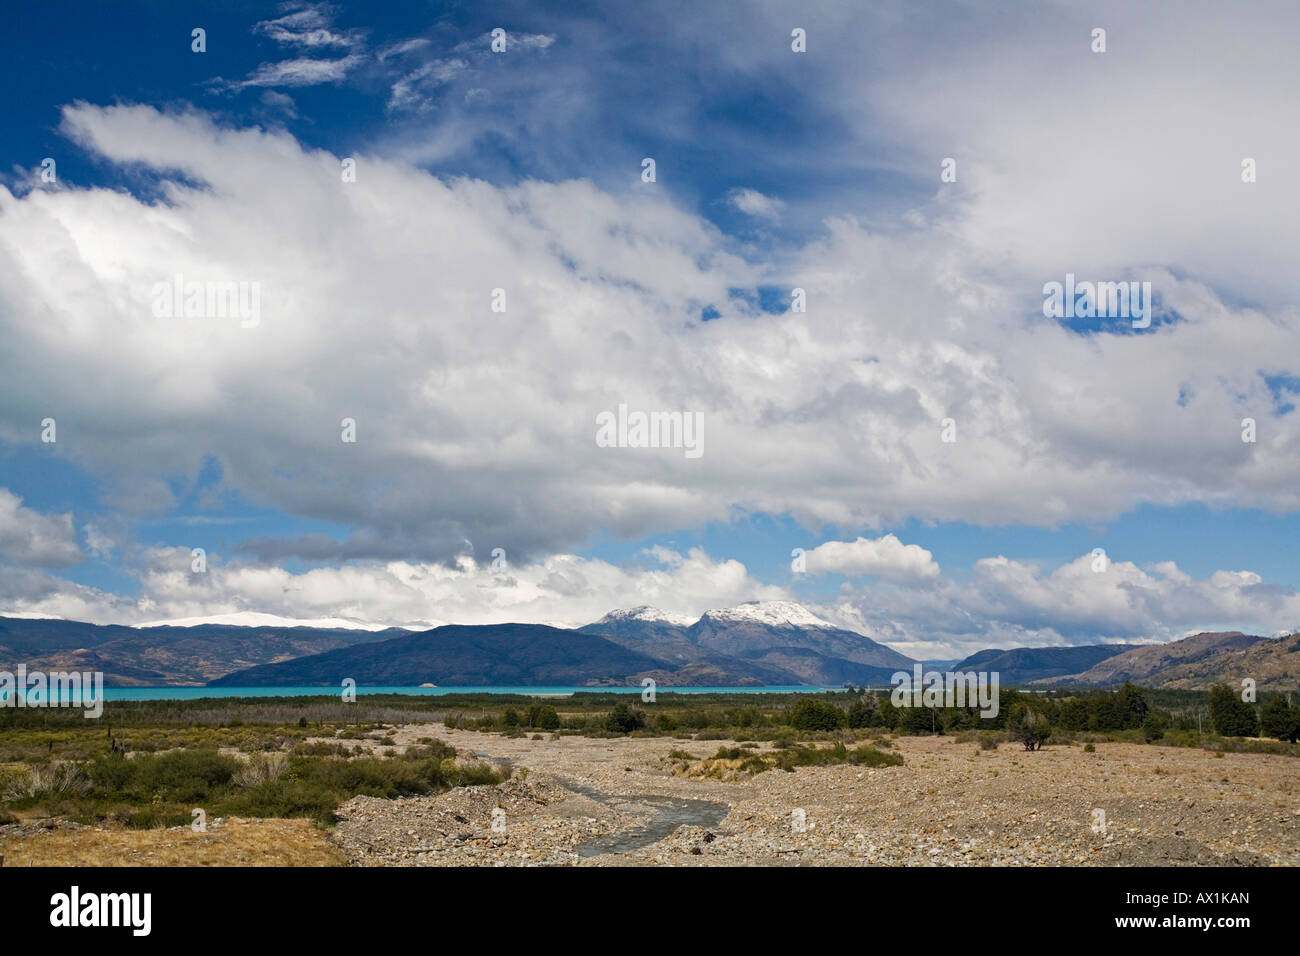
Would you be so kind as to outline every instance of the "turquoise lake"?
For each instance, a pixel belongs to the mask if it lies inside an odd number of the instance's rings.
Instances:
[[[105,701],[140,700],[189,700],[205,698],[331,696],[341,696],[342,688],[338,686],[248,687],[164,687],[107,687],[103,691]],[[402,694],[416,696],[442,696],[454,694],[502,694],[526,696],[565,696],[577,693],[608,693],[640,695],[643,689],[640,685],[625,687],[538,686],[450,686],[428,687],[396,686],[359,686],[355,688],[357,696],[380,694]],[[815,693],[842,689],[810,686],[709,687],[670,687],[661,685],[656,688],[656,693],[702,694],[717,693],[740,694],[792,693]]]

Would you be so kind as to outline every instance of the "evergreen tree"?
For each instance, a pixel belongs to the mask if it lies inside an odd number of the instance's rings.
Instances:
[[[1253,706],[1243,700],[1232,688],[1224,684],[1218,684],[1211,689],[1209,706],[1211,719],[1215,732],[1223,736],[1243,737],[1254,736],[1258,733],[1258,720]]]

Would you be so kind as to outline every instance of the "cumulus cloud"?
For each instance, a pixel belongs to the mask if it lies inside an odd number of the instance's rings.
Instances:
[[[1087,554],[1049,571],[1034,564],[996,556],[978,560],[967,580],[940,578],[926,590],[878,586],[850,590],[824,613],[832,620],[888,643],[904,653],[923,658],[962,656],[987,647],[1070,645],[1112,642],[1140,643],[1170,640],[1203,630],[1236,629],[1268,636],[1300,630],[1300,592],[1266,583],[1254,572],[1220,570],[1203,579],[1193,578],[1172,562],[1160,562],[1145,568],[1123,561],[1113,562]]]
[[[60,515],[45,515],[23,506],[22,499],[5,488],[0,488],[0,560],[38,567],[59,567],[74,564],[83,559],[70,512]]]
[[[158,475],[194,474],[208,455],[220,461],[224,484],[259,504],[355,528],[339,557],[447,559],[468,538],[532,556],[572,550],[601,528],[629,537],[729,518],[737,507],[845,528],[871,528],[908,519],[1042,525],[1113,518],[1138,504],[1202,501],[1292,509],[1300,505],[1300,418],[1277,408],[1260,367],[1299,369],[1300,315],[1229,305],[1196,280],[1158,273],[1157,287],[1182,320],[1146,335],[1080,335],[1034,314],[960,242],[923,233],[887,237],[840,219],[782,268],[809,293],[808,313],[769,314],[731,293],[773,278],[710,225],[652,192],[607,193],[584,181],[510,186],[438,178],[401,163],[361,155],[356,183],[340,182],[338,156],[304,149],[286,133],[220,128],[202,113],[80,105],[65,110],[64,131],[108,162],[183,173],[193,182],[167,181],[165,206],[103,188],[0,195],[0,299],[11,349],[1,356],[7,391],[0,427],[10,440],[31,440],[29,424],[59,409],[60,452],[90,468],[131,508],[166,507],[170,495]],[[596,416],[622,403],[636,409],[702,413],[708,442],[702,459],[671,450],[597,447]],[[151,290],[178,273],[192,280],[259,282],[262,320],[256,329],[217,319],[155,319]],[[1242,443],[1240,420],[1256,418],[1259,442]],[[342,418],[357,420],[358,442],[340,443]],[[94,373],[107,364],[127,371],[121,383]],[[506,290],[507,312],[491,311],[493,289]],[[944,418],[955,420],[955,442],[942,440]]]
[[[836,573],[852,576],[868,575],[901,582],[932,581],[940,575],[940,569],[930,551],[914,544],[904,544],[892,533],[876,539],[860,538],[851,542],[829,541],[809,551],[805,554],[808,573]]]
[[[380,51],[392,105],[430,122],[424,142],[359,159],[357,182],[341,183],[338,156],[305,148],[287,133],[223,127],[201,112],[73,104],[62,128],[99,163],[158,182],[162,201],[73,184],[0,195],[0,439],[29,444],[34,420],[58,414],[61,454],[95,476],[109,505],[127,514],[157,513],[175,502],[170,476],[192,479],[210,456],[220,463],[222,494],[351,531],[345,536],[250,537],[235,553],[250,569],[291,556],[377,568],[454,564],[468,539],[537,566],[585,545],[598,532],[639,536],[762,512],[851,535],[913,519],[993,526],[1108,521],[1144,503],[1300,509],[1300,421],[1278,382],[1300,378],[1300,315],[1295,308],[1296,179],[1276,172],[1297,147],[1286,91],[1292,56],[1276,19],[1188,4],[1176,18],[1117,4],[1086,15],[1063,5],[1008,19],[965,8],[925,20],[812,3],[809,38],[844,37],[792,71],[779,10],[654,12],[668,43],[729,77],[780,77],[810,123],[778,137],[766,129],[709,141],[789,170],[817,153],[812,174],[888,175],[914,186],[906,213],[887,220],[843,190],[811,238],[759,251],[726,237],[664,189],[618,189],[593,180],[527,181],[511,186],[432,175],[392,156],[443,161],[506,132],[518,156],[580,125],[603,131],[611,96],[626,113],[628,87],[591,82],[592,45],[576,61],[549,35],[510,34],[523,48],[550,49],[527,70],[508,69],[480,36],[425,64],[426,40],[396,41]],[[1222,620],[1268,629],[1291,627],[1294,595],[1236,570],[1193,581],[1173,564],[1113,567],[1103,579],[991,557],[958,581],[887,536],[832,543],[826,566],[880,580],[845,592],[839,613],[890,639],[922,646],[1167,636]],[[1041,317],[1041,285],[1064,274],[1151,280],[1165,320],[1141,335],[1117,326],[1082,331]],[[297,58],[261,67],[243,84],[268,87],[342,81],[364,73],[323,7],[301,7],[260,27]],[[260,283],[263,319],[255,330],[213,320],[158,320],[150,312],[151,289],[173,277]],[[705,456],[594,445],[595,416],[618,405],[704,415]],[[644,120],[657,142],[695,142],[693,74],[675,88],[664,70],[665,107]],[[785,189],[786,207],[751,189],[728,195],[734,208],[784,223],[808,208]],[[808,312],[776,315],[756,307],[758,288],[805,288]],[[28,594],[52,594],[49,575],[10,573]],[[1109,53],[1087,50],[1094,17],[1109,24]],[[957,158],[958,182],[938,183],[939,160]],[[1259,160],[1259,183],[1240,182],[1242,157]],[[854,37],[872,37],[872,62],[850,54]],[[343,417],[358,421],[357,444],[338,441]],[[506,313],[489,309],[494,288],[509,295]],[[1258,441],[1241,441],[1244,418],[1256,421]],[[866,204],[904,193],[863,190]],[[89,607],[100,597],[68,586]]]
[[[164,620],[219,620],[255,612],[297,621],[334,620],[370,627],[521,622],[573,627],[595,621],[611,609],[648,605],[692,618],[705,611],[753,600],[801,600],[790,588],[762,583],[741,561],[713,557],[700,548],[682,552],[655,546],[624,566],[566,553],[520,562],[464,553],[448,564],[412,561],[354,562],[299,571],[209,554],[207,572],[193,573],[189,548],[158,546],[135,550],[127,566],[140,585],[135,596],[116,594],[73,583],[44,571],[0,564],[0,601],[7,614],[60,617],[103,623],[140,624]],[[1253,572],[1221,570],[1198,580],[1167,561],[1143,569],[1127,562],[1106,562],[1102,571],[1089,553],[1052,570],[998,556],[979,561],[968,579],[926,576],[926,588],[887,578],[844,589],[837,600],[801,599],[820,616],[918,658],[962,657],[982,648],[1165,641],[1206,629],[1236,629],[1268,635],[1300,630],[1300,592],[1264,582]],[[862,566],[861,552],[849,563]]]
[[[10,613],[64,617],[92,622],[137,624],[170,619],[211,619],[242,612],[266,613],[295,620],[338,619],[361,625],[429,627],[448,623],[467,624],[526,622],[573,628],[596,620],[613,608],[649,605],[694,617],[711,608],[733,605],[748,600],[789,598],[786,589],[762,584],[739,561],[714,559],[698,548],[682,553],[658,547],[627,567],[566,554],[531,563],[495,562],[488,556],[461,555],[450,565],[404,561],[359,563],[291,572],[280,567],[224,561],[210,553],[207,572],[193,573],[189,548],[155,547],[141,550],[134,559],[141,595],[130,598],[76,585],[47,574],[0,566],[0,597]]]

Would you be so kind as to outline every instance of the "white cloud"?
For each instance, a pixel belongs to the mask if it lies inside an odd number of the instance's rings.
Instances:
[[[450,59],[437,59],[423,64],[400,77],[392,84],[390,97],[388,105],[389,109],[426,109],[432,106],[432,92],[456,79],[468,70],[468,64],[464,59],[454,58]]]
[[[1201,501],[1293,509],[1300,505],[1300,418],[1278,412],[1259,369],[1300,371],[1300,314],[1228,306],[1195,280],[1153,272],[1158,289],[1184,320],[1147,336],[1079,336],[1045,320],[960,240],[923,231],[883,237],[850,220],[829,221],[824,236],[792,255],[779,276],[745,259],[711,226],[652,192],[606,193],[583,181],[498,187],[469,179],[443,181],[403,164],[361,155],[357,183],[341,183],[338,156],[304,150],[286,133],[220,129],[201,114],[79,105],[66,110],[64,129],[107,162],[182,171],[205,186],[168,185],[166,205],[151,205],[107,188],[0,195],[0,303],[10,349],[0,358],[6,392],[0,436],[27,441],[31,423],[61,408],[58,451],[89,467],[124,508],[166,508],[171,493],[158,475],[194,474],[207,454],[219,459],[225,486],[260,504],[357,529],[348,543],[258,541],[255,552],[269,558],[300,552],[314,558],[448,558],[466,538],[534,556],[577,548],[599,529],[635,536],[730,518],[736,507],[854,530],[918,519],[1041,525],[1113,518],[1138,504]],[[704,458],[595,445],[595,415],[624,401],[637,408],[702,412],[709,438]],[[177,272],[196,280],[260,282],[262,323],[253,330],[219,320],[155,320],[150,290]],[[778,281],[807,288],[808,312],[771,315],[730,296],[730,290]],[[98,369],[133,368],[132,388],[109,386]],[[339,443],[341,418],[358,420],[358,444]],[[1239,421],[1257,418],[1259,443],[1242,443]],[[492,289],[508,290],[508,312],[490,311]],[[941,420],[956,420],[956,442],[941,441]],[[705,304],[722,314],[700,323]]]
[[[462,555],[450,564],[410,561],[356,562],[295,572],[279,567],[232,560],[209,552],[207,572],[194,574],[188,547],[152,547],[133,553],[129,569],[139,582],[139,596],[126,597],[75,584],[45,572],[0,565],[0,608],[4,614],[51,616],[102,623],[138,624],[163,620],[237,620],[230,615],[268,614],[297,621],[339,620],[367,627],[520,622],[569,627],[590,623],[612,609],[649,605],[693,619],[705,611],[751,601],[801,601],[789,588],[761,583],[740,561],[715,558],[698,548],[680,552],[658,546],[624,567],[565,553],[494,569],[490,555]],[[1300,592],[1265,583],[1253,572],[1223,570],[1197,580],[1166,561],[1144,569],[1120,560],[1097,572],[1090,553],[1050,571],[999,556],[980,560],[965,580],[926,575],[924,589],[885,579],[855,588],[846,586],[837,601],[802,600],[818,615],[918,658],[960,657],[988,647],[1166,641],[1203,629],[1236,629],[1268,635],[1300,629]],[[858,547],[853,557],[861,565],[865,549]]]
[[[1172,562],[1161,562],[1144,569],[1125,561],[1099,563],[1088,553],[1049,572],[1035,565],[997,556],[976,561],[968,580],[941,579],[925,590],[875,586],[848,591],[835,607],[824,612],[832,619],[888,643],[904,653],[923,658],[962,656],[986,647],[1165,641],[1203,630],[1238,629],[1267,636],[1300,630],[1300,592],[1266,583],[1255,572],[1217,571],[1204,579],[1193,578]]]
[[[301,5],[301,8],[275,19],[257,22],[253,28],[253,33],[264,35],[280,44],[309,48],[350,48],[361,44],[364,40],[361,31],[352,30],[340,32],[333,28],[333,7],[328,4]]]
[[[736,560],[715,560],[697,548],[683,554],[658,548],[642,562],[624,567],[571,555],[554,555],[540,562],[513,564],[495,571],[488,555],[480,561],[463,554],[452,566],[403,561],[352,564],[294,573],[281,568],[225,562],[209,553],[207,572],[193,573],[189,548],[147,548],[136,556],[141,595],[128,599],[44,575],[0,567],[0,599],[9,613],[49,615],[101,623],[139,623],[170,619],[218,620],[227,615],[254,612],[298,620],[340,619],[366,626],[466,624],[525,622],[574,627],[595,621],[613,608],[649,605],[694,618],[709,609],[755,599],[788,598],[785,589],[761,584]]]
[[[930,581],[938,577],[941,572],[930,551],[913,544],[904,544],[892,533],[876,539],[859,538],[851,542],[829,541],[809,551],[805,554],[808,573],[836,573],[852,576],[869,575],[902,583]]]
[[[335,59],[321,59],[305,57],[259,65],[245,80],[228,84],[230,88],[239,89],[250,87],[302,87],[337,82],[344,78],[365,59],[361,55],[351,54]]]
[[[774,219],[778,217],[785,204],[779,199],[765,195],[751,188],[737,188],[728,193],[727,200],[732,207],[747,215],[759,218]]]
[[[71,514],[45,515],[23,506],[22,499],[5,488],[0,488],[0,560],[38,567],[59,567],[78,563],[83,557],[76,537]]]

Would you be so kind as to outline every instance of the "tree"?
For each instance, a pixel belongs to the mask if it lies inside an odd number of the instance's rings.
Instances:
[[[1125,728],[1141,727],[1147,714],[1148,708],[1143,691],[1126,680],[1116,694],[1116,704]]]
[[[796,729],[806,731],[833,731],[839,729],[847,719],[844,712],[828,702],[805,697],[797,703],[790,713],[790,725]]]
[[[853,701],[848,711],[848,723],[851,728],[863,728],[881,725],[880,699],[875,694],[864,694]]]
[[[1083,699],[1075,697],[1064,701],[1061,708],[1060,722],[1063,729],[1071,731],[1082,731],[1088,728],[1089,713],[1087,704]]]
[[[645,721],[643,712],[638,709],[630,708],[626,702],[619,701],[606,717],[604,722],[605,730],[612,733],[626,734],[644,726]]]
[[[528,727],[536,729],[552,730],[560,728],[560,721],[554,706],[535,703],[529,706],[526,722]]]
[[[1215,732],[1223,736],[1245,737],[1254,736],[1258,733],[1258,720],[1254,708],[1246,702],[1226,684],[1218,684],[1211,688],[1209,705],[1211,721]]]
[[[1149,711],[1142,724],[1143,735],[1145,740],[1149,743],[1162,737],[1168,728],[1168,720],[1163,713],[1155,711]]]
[[[899,708],[898,729],[901,733],[909,735],[925,735],[942,732],[942,725],[936,708],[923,706],[907,706]]]
[[[1024,704],[1014,705],[1007,721],[1007,729],[1015,740],[1019,740],[1028,752],[1041,748],[1051,734],[1050,722],[1046,716]]]
[[[1274,694],[1262,704],[1259,716],[1262,735],[1296,743],[1300,735],[1300,708],[1292,708],[1286,697],[1281,694]]]

